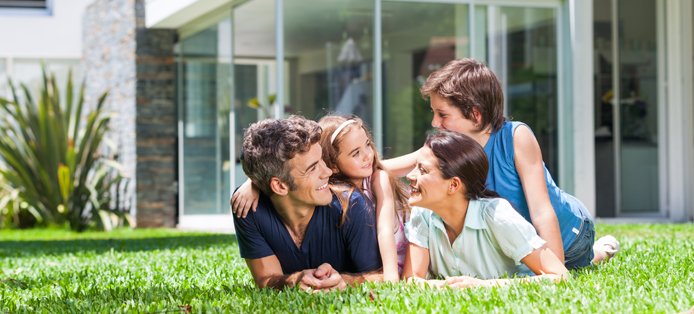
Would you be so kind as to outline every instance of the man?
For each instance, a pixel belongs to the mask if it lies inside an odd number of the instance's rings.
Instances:
[[[241,256],[245,259],[257,286],[278,288],[298,286],[302,289],[323,290],[342,289],[348,284],[358,283],[367,280],[377,280],[381,263],[377,241],[374,214],[360,193],[355,192],[351,198],[345,223],[340,227],[342,208],[328,187],[328,179],[332,173],[322,160],[322,150],[319,142],[321,130],[317,123],[297,116],[286,119],[264,120],[251,125],[244,134],[242,163],[244,171],[261,193],[257,209],[248,213],[246,218],[233,217]]]

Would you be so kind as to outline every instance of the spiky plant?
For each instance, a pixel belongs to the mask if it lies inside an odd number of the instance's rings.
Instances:
[[[85,104],[84,98],[85,84],[81,83],[77,96],[74,92],[72,74],[68,75],[64,98],[61,98],[54,74],[47,75],[43,68],[43,80],[37,97],[33,97],[25,83],[20,85],[21,97],[11,79],[9,83],[13,100],[0,98],[0,157],[6,166],[0,169],[0,175],[5,178],[7,185],[18,191],[17,195],[26,209],[35,217],[38,224],[63,224],[67,222],[72,230],[82,231],[91,226],[103,229],[110,229],[114,222],[128,221],[128,211],[121,206],[122,202],[118,199],[127,182],[120,170],[121,166],[116,162],[114,154],[104,155],[104,145],[110,117],[103,107],[107,92],[101,95],[92,111],[85,113],[86,121],[82,121]]]

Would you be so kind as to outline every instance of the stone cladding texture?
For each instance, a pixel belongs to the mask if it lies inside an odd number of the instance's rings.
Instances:
[[[102,92],[110,91],[105,105],[114,115],[111,121],[111,131],[109,135],[119,149],[119,160],[124,166],[124,171],[131,181],[128,195],[132,200],[138,227],[174,227],[177,219],[177,122],[175,80],[175,63],[173,48],[176,38],[176,30],[148,29],[144,28],[144,0],[96,0],[87,8],[83,20],[83,59],[87,89],[85,99],[92,105]]]

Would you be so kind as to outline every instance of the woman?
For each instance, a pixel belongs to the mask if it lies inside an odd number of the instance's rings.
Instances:
[[[517,279],[498,279],[502,276],[524,274],[523,264],[537,276],[519,280],[532,280],[547,278],[556,281],[564,279],[569,272],[560,259],[545,245],[546,241],[539,237],[532,225],[513,209],[509,202],[484,187],[488,170],[488,162],[482,147],[470,137],[452,132],[442,131],[428,137],[424,147],[420,151],[416,166],[407,176],[411,183],[411,195],[408,202],[413,207],[410,220],[405,229],[409,243],[403,277],[437,286],[463,287],[505,284]],[[433,277],[444,277],[444,280],[426,280],[428,270]]]
[[[594,223],[584,204],[558,187],[543,162],[541,149],[530,128],[522,122],[505,120],[504,115],[504,97],[501,86],[494,73],[482,63],[472,59],[462,59],[451,61],[430,75],[420,91],[424,97],[429,98],[433,114],[432,127],[464,134],[472,138],[483,147],[489,162],[489,169],[486,185],[509,201],[517,212],[533,225],[546,244],[569,269],[585,267],[607,260],[619,251],[619,243],[614,237],[607,235],[594,242],[595,234]],[[401,157],[383,161],[384,169],[395,175],[403,175],[414,166],[415,152]]]

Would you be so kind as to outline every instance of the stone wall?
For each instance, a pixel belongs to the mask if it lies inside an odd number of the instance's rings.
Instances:
[[[83,20],[83,59],[87,86],[86,99],[91,105],[103,91],[110,91],[105,105],[114,115],[109,136],[116,144],[119,150],[119,160],[124,166],[124,171],[131,181],[129,195],[134,205],[138,227],[175,227],[177,217],[176,158],[177,148],[176,144],[177,134],[175,91],[175,62],[173,54],[173,45],[176,39],[175,30],[157,30],[144,28],[145,9],[143,0],[95,0],[86,10]]]
[[[171,30],[146,29],[142,28],[137,30],[136,66],[137,84],[136,92],[137,172],[138,181],[137,188],[138,212],[137,216],[138,226],[149,227],[175,227],[177,214],[177,121],[175,84],[176,80],[176,66],[173,51],[173,45],[176,39],[176,32]]]

